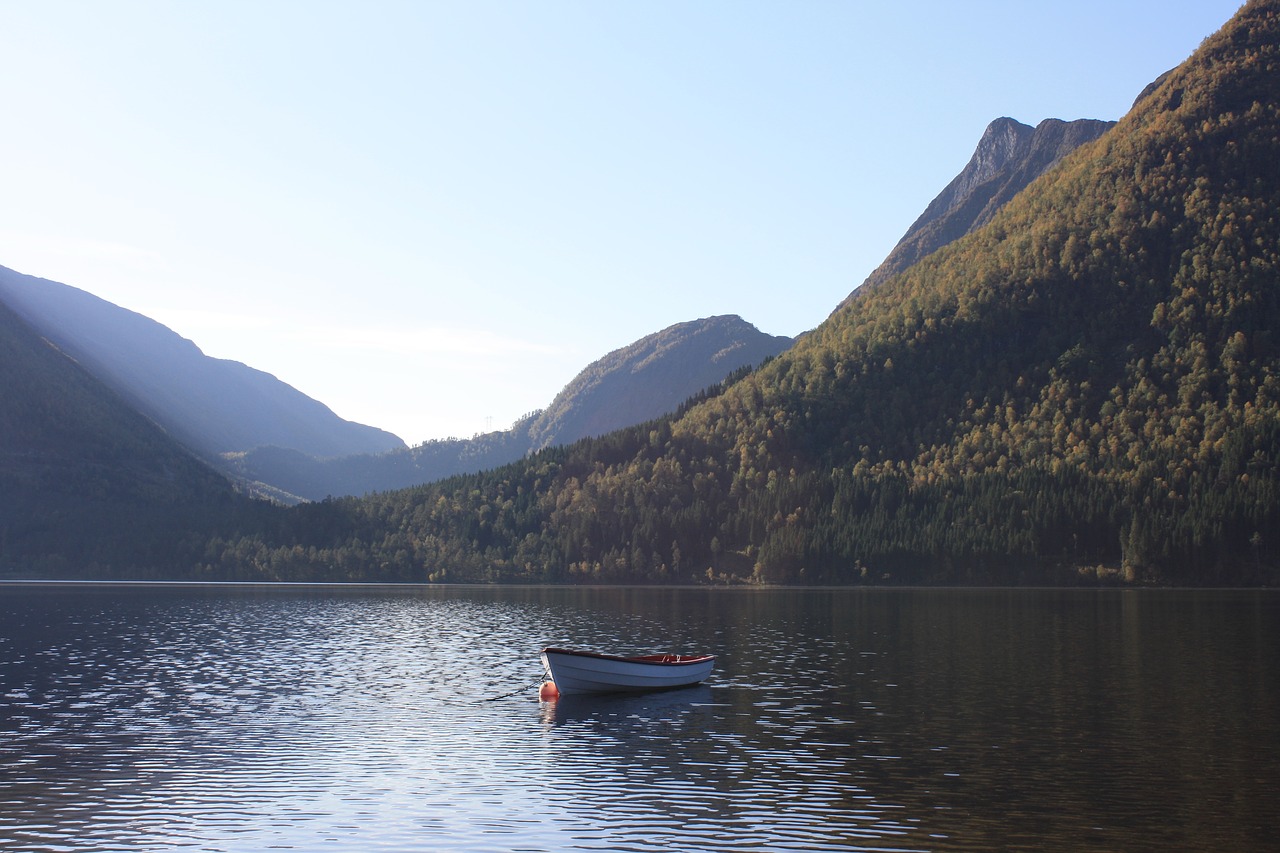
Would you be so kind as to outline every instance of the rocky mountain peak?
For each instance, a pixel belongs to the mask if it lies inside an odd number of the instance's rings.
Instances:
[[[989,123],[967,165],[939,194],[912,225],[887,258],[867,279],[862,286],[875,285],[896,275],[939,248],[983,226],[1016,194],[1082,144],[1097,139],[1116,122],[1082,119],[1068,122],[1057,119],[1046,119],[1034,128],[1008,117],[1000,117]]]

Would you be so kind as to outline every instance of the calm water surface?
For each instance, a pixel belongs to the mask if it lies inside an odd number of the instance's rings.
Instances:
[[[1273,592],[921,590],[813,591],[492,588],[102,587],[0,585],[0,849],[33,851],[142,850],[521,851],[606,850],[1272,850],[1280,834],[1280,594]],[[551,643],[616,651],[713,651],[721,657],[711,681],[701,687],[644,696],[537,700],[538,650]]]

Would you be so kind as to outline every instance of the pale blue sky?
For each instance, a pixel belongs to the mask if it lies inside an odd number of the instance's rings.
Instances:
[[[964,165],[988,122],[1006,115],[1032,125],[1048,117],[1119,119],[1145,84],[1180,62],[1238,9],[1237,0],[1077,0],[1073,2],[556,2],[388,2],[0,0],[0,265],[65,282],[163,322],[205,350],[272,373],[351,419],[390,429],[409,442],[500,428],[549,401],[584,366],[606,353],[671,324],[716,314],[738,314],[767,333],[794,335],[817,325],[879,263],[925,206]]]

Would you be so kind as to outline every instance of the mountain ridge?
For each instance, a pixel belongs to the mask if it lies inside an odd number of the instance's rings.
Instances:
[[[291,447],[315,456],[337,456],[363,452],[376,452],[405,446],[399,438],[380,429],[343,420],[322,404],[271,375],[238,362],[208,357],[192,342],[151,319],[73,287],[0,267],[0,297],[29,323],[180,440],[213,461],[224,452],[242,451],[266,444]]]
[[[737,315],[715,315],[707,318],[675,324],[603,356],[579,373],[529,425],[532,450],[598,436],[670,413],[688,398],[717,383],[739,368],[754,366],[790,347],[795,342],[790,337],[766,335]]]
[[[40,333],[0,298],[0,486],[0,571],[29,576],[78,577],[139,577],[193,562],[201,550],[194,546],[221,525],[236,526],[249,504],[233,491],[229,483]]]
[[[887,280],[948,243],[985,225],[1005,203],[1081,144],[1096,139],[1117,123],[1084,118],[1069,122],[1047,118],[1034,128],[1008,117],[1001,117],[992,121],[985,130],[966,166],[929,204],[882,263],[849,298]]]
[[[320,459],[286,449],[267,447],[225,456],[227,466],[254,491],[288,502],[400,489],[507,464],[536,451],[646,422],[676,410],[685,400],[718,383],[737,370],[754,366],[780,353],[794,342],[788,337],[767,335],[736,315],[719,315],[673,325],[611,352],[588,365],[543,409],[518,420],[510,429],[463,439],[432,440],[416,447],[379,454]]]

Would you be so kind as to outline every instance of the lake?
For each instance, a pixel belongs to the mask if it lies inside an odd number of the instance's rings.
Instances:
[[[174,850],[478,851],[667,850],[851,851],[1108,850],[1272,850],[1280,831],[1280,593],[1271,591],[847,590],[69,585],[0,585],[0,849],[31,851]],[[720,660],[707,684],[665,693],[537,701],[538,651],[547,644],[623,652],[715,652]]]

